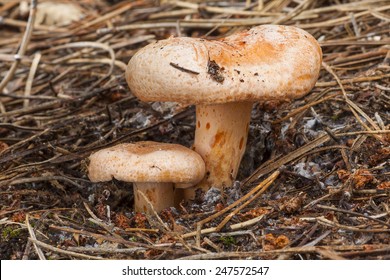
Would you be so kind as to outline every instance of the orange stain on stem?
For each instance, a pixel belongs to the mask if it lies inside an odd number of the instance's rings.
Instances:
[[[244,139],[245,138],[241,137],[239,145],[239,146],[240,151],[243,147]]]
[[[212,145],[213,149],[216,146],[221,146],[226,142],[226,138],[227,136],[225,131],[218,131],[215,136],[214,139],[214,141]]]

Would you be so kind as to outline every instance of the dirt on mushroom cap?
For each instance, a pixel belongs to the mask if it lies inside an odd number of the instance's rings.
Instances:
[[[193,38],[172,38],[156,42],[149,45],[137,52],[129,62],[126,74],[126,78],[130,88],[137,97],[145,101],[173,101],[190,104],[222,103],[240,101],[260,101],[297,98],[307,93],[314,85],[318,77],[322,58],[322,53],[318,43],[310,34],[303,30],[295,27],[274,25],[263,25],[230,36],[220,40],[209,40]]]

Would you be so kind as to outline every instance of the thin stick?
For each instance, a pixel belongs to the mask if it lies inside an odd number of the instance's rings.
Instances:
[[[21,57],[23,57],[25,53],[32,34],[33,29],[34,25],[36,12],[37,0],[31,0],[31,2],[29,16],[26,29],[21,43],[18,51],[16,55],[15,56],[15,60],[12,65],[6,76],[5,76],[0,84],[0,93],[2,93],[4,88],[5,88],[8,83],[12,78],[21,60]]]
[[[220,211],[197,223],[204,225],[202,224],[204,224],[213,220],[227,212],[235,207],[241,203],[241,202],[246,200],[256,193],[259,190],[264,186],[261,184],[259,184],[249,192],[238,200],[226,207]],[[272,178],[276,176],[276,177],[281,173],[278,171],[276,171],[265,180],[264,181],[272,180]]]
[[[116,58],[115,53],[111,47],[107,44],[97,42],[93,42],[86,41],[82,42],[78,42],[70,43],[55,47],[51,48],[50,51],[55,51],[60,49],[69,48],[93,48],[102,49],[108,52],[110,56],[111,60],[109,64],[110,66],[108,73],[106,75],[107,77],[111,75],[113,71],[115,64]]]
[[[108,13],[104,15],[101,15],[94,20],[88,22],[77,28],[74,32],[75,33],[79,31],[87,28],[100,23],[106,21],[123,13],[133,8],[141,5],[144,4],[144,1],[138,1],[131,3],[131,2],[118,9]]]
[[[385,75],[380,75],[364,77],[360,77],[344,79],[339,79],[339,82],[338,81],[320,82],[320,81],[316,83],[315,87],[319,87],[320,88],[334,86],[339,85],[339,83],[343,84],[350,84],[362,82],[366,82],[373,81],[382,80],[390,77],[390,74],[383,74]]]
[[[272,183],[276,180],[280,173],[278,172],[279,171],[275,172],[269,177],[265,180],[260,183],[261,187],[258,192],[233,211],[227,215],[224,219],[217,227],[217,231],[220,231],[229,220],[234,216],[241,210],[265,192]]]
[[[73,252],[61,249],[58,248],[47,244],[38,240],[29,238],[29,240],[35,245],[33,246],[38,246],[57,253],[71,256],[79,258],[86,259],[101,260],[104,258],[92,256],[84,254]]]
[[[356,216],[363,217],[370,220],[374,221],[383,225],[389,228],[390,228],[390,224],[375,218],[359,213],[343,209],[335,208],[337,207],[332,207],[324,205],[317,205],[316,207],[323,209],[339,212]]]
[[[147,203],[152,212],[159,222],[163,227],[165,230],[166,231],[171,233],[179,239],[185,248],[189,250],[191,252],[192,250],[190,246],[187,243],[182,237],[181,235],[176,232],[174,232],[171,230],[169,228],[162,220],[161,218],[155,210],[152,203],[150,201],[144,193],[137,189],[139,196],[140,194]],[[200,247],[199,245],[198,247]]]
[[[231,230],[238,230],[243,228],[257,223],[264,218],[265,215],[264,214],[244,222],[242,222],[235,224],[230,225],[229,228]],[[197,237],[201,235],[206,234],[217,232],[219,232],[218,231],[217,227],[212,227],[200,230],[200,226],[198,231],[198,225],[200,224],[197,224],[197,230],[192,232],[187,233],[182,235],[183,238],[187,238],[195,236]]]
[[[84,206],[87,211],[92,218],[89,218],[88,220],[95,224],[96,224],[103,228],[110,234],[119,239],[123,239],[120,235],[116,234],[113,230],[114,228],[112,225],[111,227],[105,223],[104,222],[104,221],[98,218],[91,210],[86,202],[83,202]]]
[[[93,233],[85,230],[79,230],[66,227],[61,227],[53,225],[51,225],[50,228],[55,230],[73,233],[79,234],[92,237],[96,239],[106,240],[111,242],[116,243],[122,244],[130,247],[131,248],[136,247],[140,247],[150,249],[154,249],[164,251],[175,252],[174,248],[168,247],[162,247],[155,245],[146,244],[138,242],[133,242],[122,239],[115,238],[115,237],[102,234]],[[188,251],[185,252],[188,253]]]
[[[29,97],[31,94],[32,87],[35,74],[38,67],[39,62],[41,58],[41,54],[40,53],[36,53],[34,56],[30,69],[30,70],[26,84],[25,89],[24,97]],[[23,107],[28,107],[30,99],[25,99],[23,103]]]
[[[348,226],[342,225],[336,222],[331,221],[323,217],[317,217],[316,219],[318,222],[319,223],[326,226],[340,228],[346,230],[348,230],[354,232],[360,232],[377,233],[386,232],[390,233],[390,229],[379,228],[371,229],[363,229],[351,226]]]
[[[276,159],[277,160],[272,159],[268,161],[263,164],[258,168],[247,178],[242,182],[242,186],[246,185],[274,170],[279,168],[283,165],[298,158],[307,153],[311,151],[315,148],[329,141],[330,136],[326,134],[323,134],[312,141],[290,153],[280,158]]]
[[[337,93],[335,94],[329,95],[324,97],[319,100],[317,100],[300,107],[289,113],[284,117],[277,120],[273,122],[273,124],[277,124],[283,122],[287,120],[301,112],[302,112],[318,104],[320,104],[341,94]]]
[[[30,235],[30,236],[29,240],[34,243],[33,244],[34,248],[40,260],[46,260],[46,258],[44,254],[40,248],[33,242],[36,241],[37,241],[34,231],[31,226],[29,222],[29,214],[26,214],[26,218],[25,219],[27,228]]]
[[[261,189],[266,188],[278,177],[280,173],[279,171],[276,171],[272,174],[261,183],[245,195],[238,200],[223,209],[215,214],[197,223],[196,228],[197,226],[196,237],[197,243],[199,246],[200,242],[200,236],[202,233],[201,227],[206,223],[220,216],[247,200],[249,200],[249,202],[243,204],[244,206],[238,208],[239,210],[237,211],[239,211],[248,204],[252,201],[251,196],[254,195],[260,191],[258,195],[262,194]],[[233,214],[231,214],[223,220],[221,224],[217,227],[216,226],[215,230],[218,231],[231,219],[231,217],[235,215],[236,211],[233,211]]]
[[[242,228],[250,226],[257,223],[264,218],[265,214],[263,214],[261,215],[251,219],[244,222],[239,223],[235,224],[232,224],[230,227],[231,230],[235,230],[242,229]]]
[[[237,252],[227,252],[217,253],[199,254],[180,258],[180,260],[206,260],[217,259],[240,258],[261,257],[272,256],[277,256],[281,254],[287,254],[285,253],[294,254],[318,253],[318,249],[324,249],[328,250],[345,252],[346,251],[362,251],[367,250],[367,245],[343,245],[341,246],[317,246],[299,247],[295,247],[283,249],[266,251]],[[390,250],[390,246],[387,244],[383,244],[379,245],[371,245],[373,250]]]
[[[369,131],[373,131],[360,119],[356,112],[359,112],[361,116],[363,116],[375,129],[376,130],[380,130],[380,127],[365,113],[354,103],[348,98],[343,85],[340,80],[336,73],[335,73],[331,67],[324,62],[322,62],[323,67],[335,78],[343,94],[344,98],[346,102],[350,108],[352,113],[353,113],[360,124]],[[374,134],[374,137],[383,143],[384,142],[383,137]]]

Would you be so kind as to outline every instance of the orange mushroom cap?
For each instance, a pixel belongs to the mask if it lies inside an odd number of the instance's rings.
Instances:
[[[317,41],[310,34],[303,30],[292,26],[270,25],[263,25],[217,40],[211,40],[183,37],[166,39],[148,45],[137,52],[128,63],[126,77],[129,87],[138,98],[145,101],[174,101],[186,104],[214,104],[230,102],[245,101],[287,100],[301,97],[312,89],[318,77],[322,59],[322,51]]]

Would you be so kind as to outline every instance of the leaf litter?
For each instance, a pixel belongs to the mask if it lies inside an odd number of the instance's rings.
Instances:
[[[146,0],[132,1],[63,1],[79,11],[60,24],[47,18],[37,18],[39,5],[34,1],[0,1],[0,255],[1,259],[375,259],[390,259],[390,164],[389,144],[390,140],[390,38],[388,1],[367,0],[355,1],[297,1],[289,0],[267,1],[150,1]],[[124,76],[124,70],[128,61],[137,50],[153,41],[174,36],[216,38],[259,24],[282,24],[298,26],[310,32],[322,45],[324,62],[318,82],[309,95],[289,104],[256,104],[253,109],[247,149],[235,184],[221,193],[212,188],[207,194],[199,193],[194,201],[148,216],[132,211],[133,194],[129,185],[115,180],[107,183],[91,183],[86,174],[89,153],[122,142],[148,140],[177,143],[190,147],[194,134],[194,107],[162,102],[146,103],[134,97],[128,89]]]

